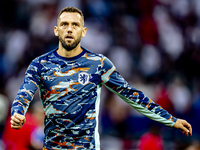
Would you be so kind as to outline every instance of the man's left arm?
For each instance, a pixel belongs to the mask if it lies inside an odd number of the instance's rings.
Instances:
[[[102,81],[105,86],[111,91],[115,93],[126,102],[134,108],[139,112],[151,119],[155,121],[157,121],[167,126],[176,128],[181,129],[183,134],[188,135],[188,134],[192,135],[192,130],[191,125],[184,120],[175,118],[175,117],[170,114],[159,105],[155,103],[142,92],[136,89],[129,85],[125,79],[116,71],[116,69],[112,63],[109,59],[105,58],[103,68],[104,72],[102,75]]]

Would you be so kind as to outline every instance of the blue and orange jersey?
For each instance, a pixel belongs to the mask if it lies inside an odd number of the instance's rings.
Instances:
[[[91,149],[96,150],[100,149],[100,142],[98,130],[98,116],[99,112],[100,96],[102,85],[104,85],[111,91],[115,93],[138,111],[151,119],[172,127],[175,123],[177,119],[171,115],[159,105],[155,103],[142,92],[130,86],[126,80],[118,73],[114,65],[108,58],[101,54],[93,53],[82,47],[83,51],[77,56],[70,58],[63,57],[57,54],[57,49],[36,58],[32,61],[27,69],[24,80],[12,105],[11,114],[12,115],[16,112],[25,115],[31,101],[37,89],[39,89],[39,91],[45,114],[45,126],[44,131],[45,135],[44,144],[44,148],[49,149]]]

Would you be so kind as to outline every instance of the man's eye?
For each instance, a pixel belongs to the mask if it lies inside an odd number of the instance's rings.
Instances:
[[[79,26],[79,25],[75,23],[74,25],[75,27]]]
[[[62,26],[66,26],[67,24],[68,23],[63,23]]]

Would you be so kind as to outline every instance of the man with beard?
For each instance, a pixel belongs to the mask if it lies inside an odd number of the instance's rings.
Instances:
[[[57,49],[38,57],[33,60],[27,69],[24,81],[13,103],[11,111],[11,127],[15,129],[20,129],[25,122],[25,114],[36,90],[39,88],[41,100],[43,104],[45,115],[45,130],[44,146],[43,150],[50,149],[100,149],[100,144],[98,130],[98,118],[101,88],[103,84],[110,90],[115,93],[137,110],[149,118],[164,124],[167,126],[180,129],[187,136],[192,135],[192,130],[191,125],[184,120],[175,118],[157,104],[155,103],[140,91],[130,86],[121,75],[117,72],[115,67],[110,60],[103,55],[91,52],[80,46],[81,38],[86,35],[87,29],[84,25],[84,18],[82,13],[79,9],[72,7],[65,7],[59,14],[57,24],[54,28],[54,33],[59,39],[59,45]]]

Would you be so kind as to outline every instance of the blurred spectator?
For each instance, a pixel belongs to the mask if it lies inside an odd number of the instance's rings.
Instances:
[[[4,129],[5,122],[9,112],[9,103],[8,98],[4,95],[0,93],[0,139],[2,134],[2,133]]]
[[[169,94],[169,98],[170,98],[172,102],[174,107],[177,114],[178,115],[184,115],[188,111],[191,106],[191,93],[181,78],[182,77],[177,76],[177,78],[176,76],[168,86],[167,89]]]
[[[158,51],[155,46],[151,45],[144,45],[142,49],[141,50],[141,55],[139,64],[141,68],[142,73],[143,73],[145,77],[146,75],[146,77],[155,75],[159,70],[161,66],[160,67],[161,61],[161,57]]]
[[[57,10],[55,6],[53,5],[45,5],[36,11],[32,13],[32,17],[30,19],[30,31],[33,37],[34,36],[40,38],[44,38],[43,40],[47,41],[53,38],[54,36],[53,28],[56,24],[57,23],[56,14],[56,10]]]
[[[158,39],[158,34],[157,25],[152,15],[154,8],[156,4],[156,0],[150,0],[146,1],[144,0],[140,0],[139,3],[139,7],[141,12],[141,16],[139,20],[139,30],[140,36],[144,44],[148,44],[157,45]]]
[[[132,58],[128,51],[128,50],[123,47],[119,46],[112,46],[114,47],[110,47],[110,49],[107,55],[108,55],[109,58],[113,63],[117,69],[118,71],[124,78],[129,79],[131,78],[132,74],[131,70],[132,70],[133,65],[132,62]]]
[[[38,124],[34,130],[32,131],[31,136],[31,145],[34,149],[35,150],[41,150],[43,148],[44,132],[44,113],[42,105],[42,104],[39,100],[35,102],[34,101],[33,108],[33,116],[37,119],[38,123]]]
[[[195,12],[199,19],[200,17],[200,1],[198,0],[192,0],[191,3],[192,1],[192,6],[195,11]]]
[[[111,35],[108,34],[107,31],[106,25],[101,23],[100,21],[93,18],[90,19],[92,20],[88,19],[85,21],[85,25],[89,30],[87,32],[87,36],[84,37],[82,41],[82,45],[88,49],[92,49],[94,51],[92,52],[100,53],[104,54],[109,48],[111,41]],[[96,44],[91,44],[91,42],[94,43]]]
[[[155,10],[154,11],[154,16],[156,23],[158,27],[159,37],[160,45],[169,56],[174,60],[178,58],[183,51],[184,49],[184,45],[183,36],[179,27],[178,27],[170,16],[165,8],[161,6],[156,6]]]
[[[26,122],[21,130],[16,130],[11,128],[10,123],[10,119],[7,120],[2,138],[3,141],[5,145],[7,150],[30,150],[31,148],[31,134],[36,127],[37,127],[38,123],[36,119],[31,114],[27,112],[26,117]]]
[[[187,0],[177,0],[175,1],[171,1],[171,10],[174,15],[179,18],[183,18],[187,16],[189,14],[191,6],[190,8],[190,2]]]
[[[139,140],[138,143],[138,150],[164,150],[163,138],[160,135],[159,131],[159,127],[154,125],[151,128],[150,126],[150,131],[143,134]]]
[[[156,94],[155,98],[155,102],[165,109],[166,110],[171,114],[174,115],[175,113],[174,107],[172,102],[170,98],[169,99],[169,94],[166,88],[163,84],[161,84],[157,86],[155,92],[155,96]]]
[[[12,103],[17,94],[18,91],[20,86],[21,86],[22,82],[23,82],[23,78],[26,70],[26,68],[21,68],[20,72],[16,72],[18,73],[14,75],[7,80],[5,88],[5,91],[8,96],[8,99],[10,103]]]
[[[2,139],[4,143],[6,148],[4,149],[9,150],[31,150],[29,149],[37,150],[41,150],[43,146],[44,130],[43,122],[44,116],[43,110],[41,106],[43,104],[33,103],[26,115],[26,121],[22,128],[19,130],[12,129],[10,123],[10,116],[8,119],[5,125],[5,128],[2,137]]]
[[[86,3],[87,9],[90,15],[96,17],[103,17],[107,16],[110,12],[109,6],[107,2],[108,1],[102,0],[94,0],[96,1],[92,0],[86,0]]]
[[[102,127],[102,132],[107,135],[117,136],[120,137],[125,138],[126,134],[128,133],[128,129],[126,127],[126,123],[125,123],[127,119],[130,115],[130,106],[122,100],[115,94],[111,94],[107,100],[106,100],[103,113],[102,115],[102,119],[101,121],[103,126]],[[119,111],[119,110],[123,110],[124,111]]]
[[[199,139],[200,137],[200,131],[199,129],[200,123],[199,119],[200,121],[200,108],[199,110],[200,104],[200,86],[199,82],[195,83],[197,84],[197,88],[194,90],[194,94],[193,94],[194,96],[192,106],[191,112],[191,116],[189,116],[190,119],[193,124],[193,129],[195,132],[194,134],[195,138]]]
[[[6,71],[5,71],[7,76],[9,77],[17,71],[18,70],[16,70],[18,66],[17,66],[21,59],[23,59],[23,56],[25,52],[28,48],[29,44],[29,39],[28,35],[25,31],[19,30],[12,30],[6,34],[6,38],[5,49],[4,57],[3,58]]]
[[[188,146],[185,150],[200,150],[200,142],[199,141],[195,141],[191,143],[192,144]]]
[[[58,3],[58,5],[57,9],[59,13],[59,9],[60,10],[65,6],[71,6],[81,9],[81,10],[85,8],[82,7],[82,1],[78,0],[69,1],[63,0],[59,0],[59,4],[56,0],[56,3]]]

